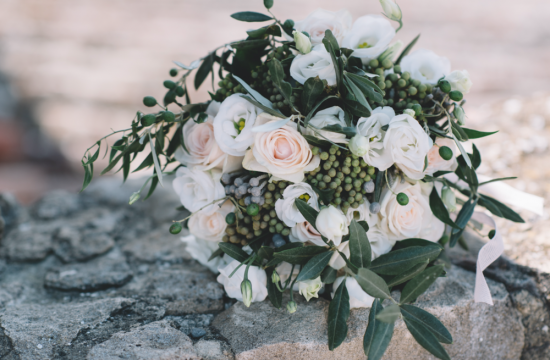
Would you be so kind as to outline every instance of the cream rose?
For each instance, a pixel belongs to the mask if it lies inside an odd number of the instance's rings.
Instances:
[[[345,216],[341,210],[331,205],[321,210],[317,216],[315,225],[318,231],[329,240],[332,240],[337,247],[341,242],[343,236],[348,234],[349,230],[347,224],[347,220]]]
[[[346,10],[341,10],[337,12],[334,12],[322,9],[318,9],[308,15],[304,20],[296,21],[294,28],[300,32],[306,32],[310,35],[311,41],[314,46],[322,43],[326,30],[330,30],[341,45],[342,40],[352,26],[352,15]]]
[[[447,58],[439,56],[432,51],[424,49],[419,49],[408,55],[403,58],[400,64],[403,72],[409,72],[412,78],[420,81],[424,83],[435,85],[439,79],[450,73],[451,66],[450,62]]]
[[[197,261],[201,264],[207,267],[214,273],[219,273],[218,268],[226,266],[232,259],[228,255],[218,256],[211,260],[208,260],[211,256],[219,247],[217,243],[196,238],[194,235],[189,235],[181,238],[181,241],[186,244],[186,251]]]
[[[460,70],[455,70],[444,78],[449,82],[451,86],[451,90],[453,91],[457,90],[466,95],[470,90],[473,84],[470,78],[467,70],[458,71]]]
[[[390,121],[388,129],[384,138],[384,152],[389,152],[394,163],[410,178],[416,180],[421,180],[424,176],[425,158],[433,145],[433,141],[415,119],[409,115],[403,114],[395,117]],[[381,167],[380,170],[387,170]]]
[[[195,212],[205,207],[202,211],[205,213],[210,213],[215,212],[218,206],[217,204],[207,205],[218,199],[225,198],[225,190],[220,181],[221,176],[221,172],[217,170],[201,171],[184,167],[180,167],[176,173],[176,177],[173,181],[173,187],[176,193],[180,198],[181,204],[191,212]]]
[[[218,282],[223,285],[225,290],[229,297],[242,301],[243,301],[241,290],[241,284],[244,279],[244,275],[246,266],[242,266],[230,277],[231,273],[241,264],[236,260],[234,260],[226,266],[219,269],[220,274],[217,278]],[[267,277],[264,270],[256,266],[250,266],[248,270],[248,278],[252,286],[252,302],[259,302],[264,300],[267,296]]]
[[[347,34],[342,42],[342,47],[354,50],[352,56],[359,58],[366,64],[371,60],[379,57],[388,47],[391,41],[395,35],[395,31],[388,20],[381,16],[377,15],[367,15],[357,19],[354,23],[351,30]]]
[[[311,52],[305,55],[298,54],[291,63],[290,72],[291,77],[299,83],[304,84],[308,78],[314,77],[318,77],[323,80],[326,80],[329,86],[336,86],[336,73],[331,56],[327,51],[323,44],[314,47]]]
[[[339,107],[335,106],[319,111],[310,119],[308,129],[306,129],[305,133],[323,140],[327,139],[335,143],[347,143],[348,141],[345,134],[338,133],[320,129],[332,125],[339,125],[343,127],[347,126],[345,119],[345,112]],[[311,128],[310,127],[316,128],[315,130]]]
[[[318,196],[308,183],[301,182],[289,186],[284,190],[282,198],[278,199],[275,204],[275,208],[278,218],[284,222],[288,227],[292,227],[299,223],[306,221],[305,219],[296,206],[294,201],[298,198],[301,198],[305,201],[312,207],[317,210],[319,210],[318,201]]]
[[[456,159],[457,151],[455,143],[452,139],[442,138],[437,137],[435,143],[429,151],[427,155],[428,157],[428,166],[426,169],[425,173],[430,175],[438,171],[453,171],[457,169],[458,164]],[[441,146],[446,146],[450,148],[453,153],[453,157],[449,160],[445,160],[439,155],[439,150]]]
[[[348,292],[350,300],[350,309],[357,308],[367,308],[371,307],[375,299],[371,296],[365,293],[355,278],[347,276],[343,276],[336,279],[333,285],[333,289],[331,295],[334,299],[335,292],[345,278],[346,284],[346,288]]]
[[[318,246],[326,246],[326,243],[322,240],[322,236],[309,222],[305,221],[300,223],[299,223],[292,227],[289,236],[289,240],[292,242],[304,242],[302,243],[310,242]]]
[[[360,118],[357,123],[357,133],[369,139],[369,144],[367,152],[363,157],[366,163],[381,169],[387,169],[394,163],[390,152],[384,152],[384,139],[386,132],[382,130],[382,127],[390,123],[391,119],[395,117],[395,111],[390,107],[378,107],[373,110],[371,116],[367,118]]]
[[[234,156],[243,156],[248,148],[254,141],[254,134],[251,129],[255,125],[257,116],[263,111],[253,105],[239,94],[233,94],[225,99],[221,105],[217,114],[214,119],[213,124],[215,139],[220,149],[227,154]]]
[[[188,226],[189,229],[192,234],[199,237],[204,240],[216,242],[221,241],[223,236],[224,236],[227,225],[225,218],[227,214],[233,211],[235,207],[231,201],[227,200],[222,206],[222,207],[211,213],[199,212],[195,214],[189,219]]]
[[[443,234],[445,226],[442,222],[433,215],[429,204],[428,195],[429,191],[423,192],[422,186],[419,183],[413,184],[406,182],[394,184],[393,193],[386,188],[383,192],[380,203],[381,209],[378,215],[380,229],[389,239],[398,241],[410,238],[420,238],[435,242],[438,241]],[[403,206],[397,203],[396,194],[401,193],[405,193],[409,199],[408,205]]]
[[[269,173],[277,179],[285,180],[296,183],[303,181],[304,177],[304,172],[313,170],[319,166],[320,160],[319,156],[313,156],[309,145],[305,138],[297,131],[296,123],[290,122],[287,125],[272,131],[256,133],[254,141],[251,150],[247,151],[243,163],[243,167],[248,170]],[[265,113],[260,116],[269,121],[267,122],[281,120]]]

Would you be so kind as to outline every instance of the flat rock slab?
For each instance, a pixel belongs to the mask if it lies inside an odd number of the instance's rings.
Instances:
[[[322,299],[307,303],[303,301],[298,301],[298,312],[289,315],[284,309],[276,309],[269,302],[253,303],[249,309],[241,303],[237,303],[214,319],[213,325],[229,342],[237,359],[366,359],[362,345],[363,337],[368,321],[369,309],[352,309],[348,324],[348,337],[342,345],[333,352],[329,351],[327,344],[327,325],[328,301]],[[417,300],[417,305],[438,317],[453,335],[454,345],[444,345],[453,360],[489,360],[520,359],[524,342],[524,330],[519,312],[512,306],[509,296],[503,285],[489,281],[494,302],[494,306],[473,303],[473,290],[475,274],[453,266],[446,278],[441,278],[424,294]],[[383,359],[431,360],[435,358],[417,344],[408,331],[403,321],[398,319],[395,328],[393,338]]]

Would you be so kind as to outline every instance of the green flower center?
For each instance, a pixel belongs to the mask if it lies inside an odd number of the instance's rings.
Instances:
[[[364,43],[360,43],[358,46],[359,49],[363,49],[372,47],[372,45],[370,45],[366,42],[362,42]]]
[[[240,134],[243,129],[244,129],[246,120],[243,118],[242,118],[237,122],[234,121],[234,126],[238,134]]]

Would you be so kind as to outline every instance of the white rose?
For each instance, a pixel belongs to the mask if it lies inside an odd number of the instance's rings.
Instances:
[[[439,79],[450,73],[451,66],[449,59],[437,55],[432,51],[424,49],[419,49],[408,55],[403,58],[400,64],[402,72],[409,72],[412,79],[418,80],[422,83],[436,85]]]
[[[318,76],[321,80],[326,80],[329,86],[336,86],[336,74],[331,55],[326,50],[323,44],[314,47],[311,52],[305,55],[298,54],[291,63],[290,72],[291,77],[299,83],[304,84],[308,78],[313,78]]]
[[[343,253],[348,259],[349,261],[350,254],[349,241],[347,241],[340,243],[337,247],[338,251],[334,251],[332,255],[328,265],[334,269],[339,270],[346,266],[346,263],[344,259],[340,254],[339,252]]]
[[[182,130],[183,140],[184,146],[179,146],[174,155],[176,159],[182,164],[188,167],[194,167],[200,170],[208,170],[214,168],[221,170],[225,173],[235,171],[241,168],[242,158],[229,155],[222,151],[215,140],[214,131],[214,117],[220,105],[218,102],[212,101],[207,108],[207,114],[211,114],[205,122],[199,124],[191,119],[186,122]]]
[[[424,176],[425,158],[433,145],[433,141],[415,119],[408,115],[403,114],[395,117],[391,120],[384,139],[384,152],[390,152],[394,163],[410,178],[416,180],[421,180]],[[379,170],[386,170],[384,167]]]
[[[227,225],[225,218],[227,214],[233,211],[235,207],[231,201],[227,200],[222,206],[222,207],[211,213],[199,212],[195,214],[189,219],[188,226],[190,232],[204,240],[216,242],[221,241],[223,236],[224,236]]]
[[[298,275],[300,271],[299,266],[294,266],[294,270],[292,271],[293,265],[286,262],[281,262],[275,269],[279,276],[283,288],[288,279],[288,285],[290,288],[290,285]],[[298,291],[299,289],[296,282],[293,287],[293,291]],[[291,270],[292,272],[292,276],[290,280],[289,279],[291,275]]]
[[[321,9],[318,9],[308,15],[304,20],[296,21],[294,28],[300,32],[306,31],[310,36],[313,46],[322,44],[322,41],[325,36],[325,31],[330,30],[338,41],[339,45],[351,27],[352,21],[352,15],[346,10],[341,10],[337,12],[334,12]]]
[[[343,236],[348,234],[349,230],[347,224],[347,220],[345,216],[340,209],[339,209],[331,205],[320,211],[317,217],[316,222],[316,227],[319,232],[329,240],[332,240],[337,247],[341,242]]]
[[[318,298],[318,293],[324,286],[322,282],[320,277],[309,280],[301,281],[297,282],[298,288],[299,293],[308,301],[313,297]]]
[[[221,172],[217,170],[202,171],[194,169],[190,169],[185,167],[180,167],[176,173],[176,177],[173,181],[173,187],[176,193],[180,198],[181,204],[191,212],[195,212],[205,207],[202,211],[206,213],[213,213],[218,207],[217,203],[206,207],[205,206],[217,200],[225,197],[225,190],[220,181],[221,176]]]
[[[365,293],[355,278],[346,276],[342,276],[337,278],[334,283],[332,292],[331,296],[334,298],[335,293],[338,288],[345,278],[346,284],[346,288],[348,292],[350,300],[350,309],[357,308],[367,308],[371,307],[375,299],[371,296]]]
[[[418,182],[413,185],[407,182],[394,184],[393,193],[387,189],[384,190],[380,200],[381,209],[378,214],[380,230],[391,240],[402,240],[412,238],[420,238],[435,242],[439,240],[443,234],[446,225],[434,216],[429,205],[428,192],[423,192],[422,186]],[[408,205],[403,206],[398,203],[394,194],[401,193],[405,193],[409,199]]]
[[[281,179],[296,183],[304,180],[304,172],[313,170],[319,166],[320,158],[318,155],[314,156],[311,151],[310,146],[304,137],[297,130],[296,123],[290,122],[286,125],[273,131],[263,132],[257,132],[251,150],[247,151],[243,163],[243,167],[248,170],[269,173],[277,179]],[[270,121],[268,122],[281,120],[265,113],[259,116]]]
[[[221,105],[218,112],[213,121],[214,133],[216,141],[221,150],[230,155],[237,156],[243,156],[254,140],[254,134],[251,129],[255,125],[257,116],[263,111],[253,105],[239,94],[233,94],[225,99]]]
[[[342,42],[342,47],[354,50],[352,56],[359,58],[366,64],[371,60],[375,59],[387,49],[391,41],[395,35],[395,31],[388,20],[381,16],[377,15],[368,15],[359,18],[355,21],[352,28],[348,33]]]
[[[230,277],[231,273],[241,264],[236,260],[234,260],[226,266],[219,269],[220,273],[216,280],[223,285],[228,296],[241,301],[243,300],[241,292],[241,284],[244,279],[244,275],[246,266],[242,266]],[[267,277],[264,270],[256,266],[250,266],[248,270],[248,278],[252,286],[252,302],[259,302],[264,300],[267,296]]]
[[[366,163],[377,168],[384,169],[391,167],[393,160],[390,152],[384,152],[384,139],[386,132],[382,130],[382,127],[390,123],[391,119],[395,117],[395,111],[390,107],[378,107],[373,110],[371,116],[367,118],[360,118],[357,123],[357,133],[369,139],[369,148],[367,152],[363,157]]]
[[[451,86],[451,90],[453,91],[457,90],[466,95],[470,90],[473,84],[470,78],[467,70],[458,71],[460,70],[455,70],[444,78],[449,82]]]
[[[299,223],[306,221],[305,219],[296,206],[294,201],[298,198],[301,198],[305,201],[312,207],[317,210],[319,210],[318,201],[318,196],[308,183],[301,182],[289,186],[284,190],[282,198],[278,199],[275,204],[275,208],[278,218],[284,222],[288,227],[292,227]]]
[[[226,266],[232,259],[225,254],[222,257],[218,256],[213,259],[209,261],[210,256],[218,249],[218,244],[215,242],[202,240],[197,238],[193,235],[189,235],[181,238],[181,239],[186,245],[186,251],[196,260],[201,264],[207,267],[214,273],[219,273],[218,268]]]
[[[456,158],[458,154],[454,140],[445,138],[441,138],[437,137],[434,144],[427,154],[428,158],[428,166],[426,169],[425,173],[430,175],[438,171],[455,171],[458,165]],[[439,151],[440,147],[447,146],[453,151],[453,157],[449,160],[445,160],[440,156]]]
[[[305,221],[297,224],[291,228],[291,231],[289,235],[289,240],[292,242],[301,242],[305,243],[309,241],[310,242],[318,246],[326,246],[326,243],[323,241],[321,236],[317,230],[316,230],[309,222]]]
[[[293,35],[297,50],[302,54],[306,54],[310,52],[312,48],[312,45],[310,40],[308,36],[307,36],[303,33],[298,31],[294,31]]]
[[[343,134],[325,130],[319,130],[325,127],[332,125],[339,125],[343,127],[347,126],[345,119],[345,113],[340,107],[334,106],[318,112],[311,118],[308,124],[309,125],[305,132],[305,134],[313,136],[323,140],[327,139],[335,143],[347,143],[348,141],[345,134]],[[310,126],[315,128],[315,130],[309,128]]]

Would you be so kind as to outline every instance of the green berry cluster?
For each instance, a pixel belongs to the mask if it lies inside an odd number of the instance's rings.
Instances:
[[[236,80],[232,79],[231,74],[227,74],[224,79],[220,80],[218,83],[219,89],[215,92],[215,97],[217,101],[221,102],[231,95],[237,93],[244,93],[245,91],[243,87]]]
[[[328,151],[324,151],[316,147],[312,148],[313,154],[320,154],[321,162],[319,167],[307,175],[306,182],[310,184],[321,191],[328,190],[334,190],[334,194],[330,203],[336,206],[340,206],[343,212],[346,213],[350,207],[355,208],[364,203],[369,193],[365,189],[364,184],[370,181],[374,178],[376,169],[372,166],[368,166],[365,161],[345,150],[333,145]]]

